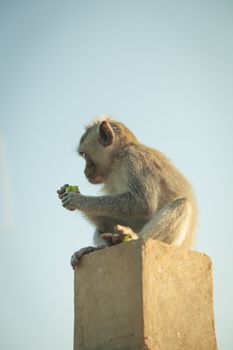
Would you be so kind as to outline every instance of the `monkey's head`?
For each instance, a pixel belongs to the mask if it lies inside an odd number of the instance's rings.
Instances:
[[[86,163],[84,173],[90,183],[97,184],[101,184],[106,182],[112,169],[112,165],[117,155],[126,144],[134,142],[137,142],[135,136],[122,124],[107,118],[106,120],[96,121],[91,125],[87,127],[85,132],[81,138],[78,148],[78,153],[85,159]]]

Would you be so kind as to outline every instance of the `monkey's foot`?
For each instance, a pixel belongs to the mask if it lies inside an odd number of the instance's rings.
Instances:
[[[105,233],[101,235],[101,238],[109,242],[114,245],[124,242],[135,240],[139,239],[139,237],[130,227],[126,227],[121,225],[116,225],[114,228],[114,233]]]
[[[107,246],[104,244],[96,247],[89,246],[87,247],[85,247],[77,251],[72,255],[71,260],[71,265],[74,270],[78,263],[82,257],[82,256],[90,253],[97,250],[103,249]]]

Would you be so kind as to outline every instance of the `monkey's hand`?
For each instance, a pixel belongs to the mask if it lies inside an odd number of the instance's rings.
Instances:
[[[121,225],[116,225],[114,228],[114,233],[103,233],[101,236],[101,238],[107,241],[113,245],[119,244],[120,243],[139,239],[139,237],[130,227],[126,227]]]
[[[61,199],[63,207],[64,207],[69,210],[74,211],[72,210],[78,209],[78,203],[80,195],[80,193],[79,191],[75,192],[66,192],[67,187],[70,185],[66,184],[60,188],[61,189],[57,191],[58,195],[59,198]]]
[[[66,188],[69,187],[69,184],[67,184],[63,185],[58,191],[57,189],[57,192],[59,196],[59,198],[61,198],[60,195],[62,195],[66,192]]]
[[[74,270],[75,268],[78,264],[83,255],[85,255],[97,250],[103,249],[107,246],[104,244],[101,245],[96,247],[89,246],[81,249],[77,251],[72,255],[71,260],[71,265]]]

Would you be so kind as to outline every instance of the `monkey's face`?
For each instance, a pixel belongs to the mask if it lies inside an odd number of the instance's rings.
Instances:
[[[105,183],[111,171],[111,165],[113,157],[114,151],[114,136],[113,131],[111,127],[108,122],[104,121],[99,125],[94,126],[96,127],[89,128],[86,132],[82,137],[78,149],[78,153],[85,159],[86,163],[84,172],[86,177],[90,183],[95,184],[100,184]]]
[[[100,162],[99,164],[93,161],[87,154],[83,154],[83,156],[86,162],[85,168],[84,172],[86,177],[90,183],[95,184],[99,184],[104,183],[106,179],[105,178],[104,173],[103,175],[101,166]]]

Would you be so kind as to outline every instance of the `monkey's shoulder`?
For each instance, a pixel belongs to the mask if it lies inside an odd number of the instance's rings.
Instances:
[[[149,168],[153,168],[158,170],[164,168],[162,167],[171,165],[171,163],[169,159],[161,152],[157,150],[138,143],[134,143],[128,145],[121,150],[121,154],[119,154],[119,159],[124,159],[124,163],[128,164],[131,167],[137,167],[141,168],[142,167],[145,169]]]
[[[179,188],[189,188],[190,185],[186,178],[181,173],[163,153],[155,149],[146,146],[141,144],[133,144],[128,146],[124,150],[124,155],[125,161],[121,163],[125,166],[124,172],[130,179],[132,183],[132,181],[139,184],[144,187],[153,188],[153,184],[157,186],[162,184],[164,189],[169,188],[173,191],[177,192]]]

